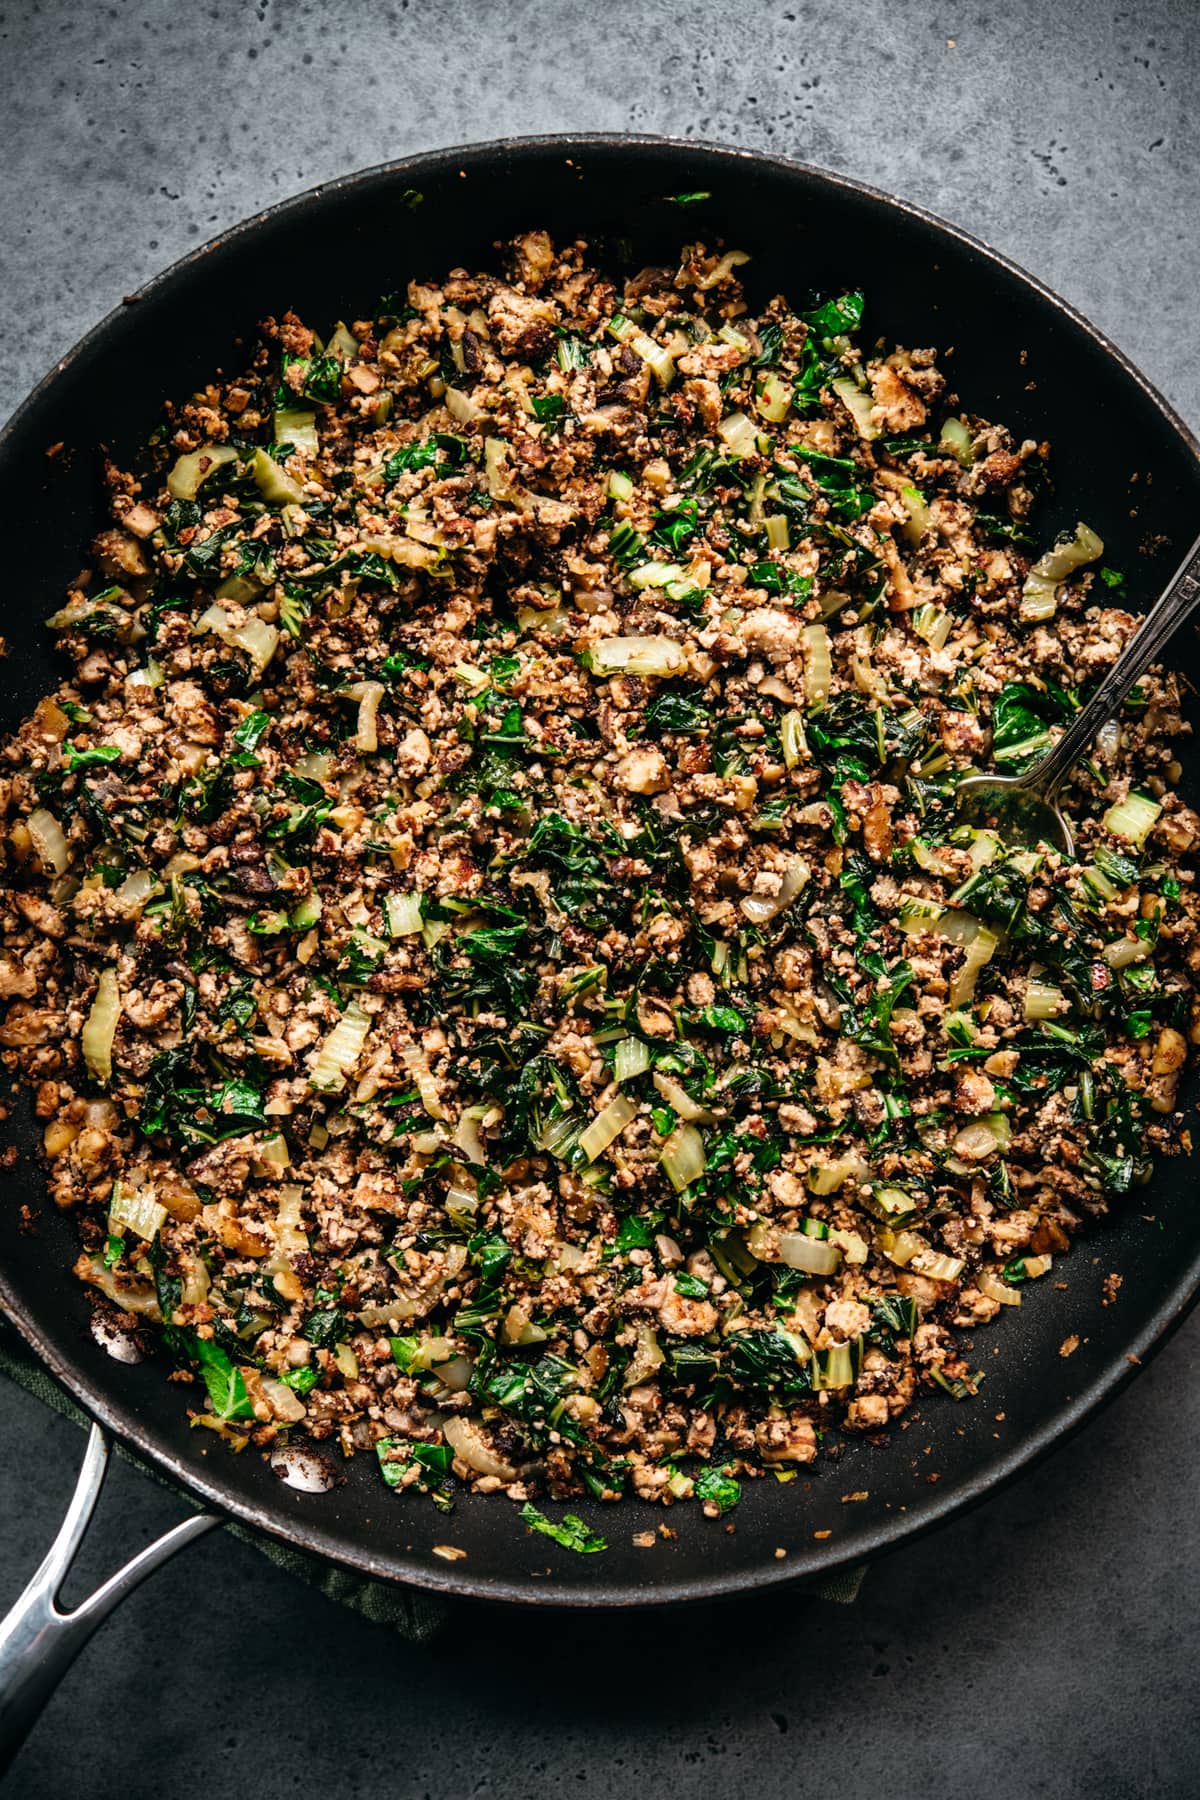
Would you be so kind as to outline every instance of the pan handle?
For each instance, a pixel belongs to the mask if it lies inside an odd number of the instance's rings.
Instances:
[[[110,1451],[103,1431],[93,1423],[74,1494],[61,1527],[45,1559],[0,1626],[0,1776],[1,1780],[56,1686],[84,1645],[116,1605],[176,1551],[223,1522],[217,1516],[202,1513],[186,1519],[130,1560],[73,1610],[62,1612],[55,1600],[81,1542],[101,1490]]]

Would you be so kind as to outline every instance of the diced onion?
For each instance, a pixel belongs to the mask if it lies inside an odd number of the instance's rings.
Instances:
[[[1101,727],[1096,739],[1096,750],[1106,761],[1115,762],[1120,752],[1122,733],[1120,720],[1110,719]]]
[[[674,378],[676,373],[675,363],[666,348],[642,333],[635,333],[627,340],[630,346],[651,368],[660,386],[666,388]]]
[[[614,1078],[619,1084],[640,1075],[650,1066],[650,1047],[641,1039],[629,1037],[617,1042],[614,1059]]]
[[[325,354],[332,356],[344,364],[356,357],[359,346],[359,342],[343,322],[339,321],[324,347]]]
[[[166,478],[166,486],[173,499],[194,500],[201,485],[216,468],[237,460],[237,453],[230,445],[209,445],[197,451],[180,456]]]
[[[862,1199],[862,1204],[886,1225],[899,1226],[911,1219],[917,1209],[913,1196],[905,1188],[877,1182]]]
[[[344,1088],[347,1078],[357,1064],[371,1026],[371,1016],[355,1001],[351,1001],[346,1010],[318,1048],[310,1064],[309,1081],[311,1086],[322,1091],[337,1092]]]
[[[667,587],[686,580],[685,571],[677,564],[666,564],[650,561],[637,566],[629,572],[628,579],[631,585],[637,589],[658,588]]]
[[[996,1152],[1007,1148],[1011,1137],[1011,1129],[1007,1117],[1001,1113],[993,1113],[983,1118],[968,1122],[957,1131],[953,1141],[953,1147],[956,1154],[973,1162],[983,1160]]]
[[[772,423],[782,422],[791,408],[793,396],[792,386],[773,371],[764,380],[757,402],[757,409],[763,418]]]
[[[618,1094],[591,1122],[579,1138],[579,1148],[588,1162],[592,1162],[617,1139],[637,1113],[637,1101],[624,1094]]]
[[[972,831],[968,852],[974,873],[991,862],[1002,847],[1001,840],[996,833],[988,830]]]
[[[865,441],[875,440],[880,434],[880,428],[872,419],[871,415],[874,403],[871,394],[859,388],[854,381],[848,378],[833,379],[830,385],[850,414],[859,435]]]
[[[305,490],[287,472],[285,468],[260,447],[255,450],[252,469],[253,478],[264,500],[270,505],[286,505],[302,502]]]
[[[868,1165],[859,1157],[853,1154],[828,1164],[812,1166],[808,1173],[808,1187],[813,1194],[824,1195],[834,1192],[851,1179],[861,1181],[869,1174]]]
[[[457,1147],[462,1150],[468,1163],[485,1164],[487,1160],[480,1135],[480,1124],[489,1109],[484,1105],[475,1105],[464,1109],[455,1128],[454,1141]]]
[[[1078,522],[1074,539],[1067,543],[1057,545],[1040,557],[1030,570],[1023,587],[1019,611],[1020,617],[1031,622],[1043,621],[1055,615],[1059,585],[1080,567],[1095,560],[1103,553],[1104,543],[1086,524]]]
[[[469,1234],[474,1228],[474,1220],[479,1206],[479,1196],[475,1179],[457,1168],[453,1173],[446,1195],[445,1206],[448,1215],[459,1228]]]
[[[1141,793],[1130,793],[1127,798],[1113,805],[1104,814],[1101,823],[1110,833],[1140,848],[1162,812],[1161,805]]]
[[[928,504],[921,492],[914,486],[908,485],[901,489],[900,498],[909,517],[903,527],[905,537],[914,545],[919,545],[929,525],[930,511]]]
[[[453,664],[453,672],[457,678],[463,682],[473,694],[479,694],[486,690],[490,683],[490,678],[487,672],[475,665],[460,661]]]
[[[1111,969],[1120,969],[1144,961],[1151,954],[1150,947],[1140,939],[1121,938],[1106,945],[1102,953],[1105,961]]]
[[[863,1339],[861,1335],[852,1341],[832,1346],[822,1354],[814,1351],[811,1381],[814,1392],[832,1391],[852,1386],[857,1378],[857,1370],[861,1362]]]
[[[432,1371],[444,1387],[454,1394],[467,1391],[475,1367],[473,1359],[463,1354],[455,1354],[445,1361],[435,1364]],[[516,1335],[506,1335],[506,1341],[523,1345],[543,1341],[549,1335],[539,1328],[527,1323]],[[520,1309],[514,1306],[509,1313],[519,1313]]]
[[[1055,1018],[1064,1009],[1064,996],[1062,990],[1055,986],[1031,977],[1027,984],[1024,1002],[1024,1015],[1027,1020],[1043,1020]]]
[[[941,877],[949,877],[953,872],[952,867],[936,847],[928,845],[917,837],[910,841],[908,847],[917,865],[926,872]]]
[[[678,1125],[666,1142],[661,1157],[661,1165],[677,1192],[681,1192],[702,1175],[705,1168],[705,1149],[702,1135],[693,1123],[683,1122]]]
[[[927,931],[967,947],[967,956],[952,981],[949,999],[952,1008],[957,1008],[972,999],[978,974],[997,948],[1000,938],[968,912],[949,907],[914,896],[903,896],[899,918],[901,929],[910,934]]]
[[[296,1184],[287,1184],[280,1189],[278,1206],[272,1228],[278,1250],[282,1255],[289,1256],[306,1252],[309,1247],[309,1240],[303,1225],[304,1189]]]
[[[686,655],[680,644],[669,638],[661,636],[632,636],[602,639],[591,645],[585,657],[592,673],[599,675],[626,673],[634,675],[665,677],[681,673],[686,666]]]
[[[393,938],[422,932],[424,922],[421,913],[421,894],[416,892],[404,894],[390,893],[384,898],[384,911],[389,933]]]
[[[274,655],[279,641],[278,630],[256,615],[252,615],[244,625],[235,628],[223,607],[213,604],[196,620],[196,629],[203,631],[211,630],[227,644],[244,651],[250,658],[255,674],[261,675]]]
[[[288,408],[276,410],[273,422],[274,441],[279,444],[289,444],[307,453],[316,454],[319,447],[315,422],[316,416],[314,411]]]
[[[902,1268],[907,1267],[915,1256],[923,1251],[929,1252],[929,1246],[919,1234],[904,1230],[896,1231],[886,1228],[879,1232],[877,1240],[879,1248],[893,1265]]]
[[[532,1140],[536,1147],[560,1159],[565,1159],[575,1147],[580,1133],[581,1121],[576,1113],[570,1112],[549,1121],[539,1132],[532,1134]]]
[[[180,1305],[200,1305],[206,1303],[211,1287],[211,1281],[207,1267],[202,1257],[196,1251],[182,1250],[178,1253],[182,1273],[180,1289]],[[299,1291],[294,1297],[301,1298]]]
[[[294,767],[298,774],[319,781],[325,781],[333,771],[334,758],[328,752],[307,752],[296,760]]]
[[[112,1046],[121,1011],[121,1001],[115,969],[110,966],[101,970],[95,996],[81,1034],[81,1044],[85,1065],[92,1078],[103,1086],[112,1076]]]
[[[351,684],[345,691],[348,696],[358,700],[359,706],[355,738],[355,747],[359,754],[373,754],[378,746],[376,723],[378,709],[386,690],[382,684],[376,681],[367,680]]]
[[[1003,1305],[1018,1306],[1022,1304],[1022,1296],[1019,1290],[984,1270],[980,1272],[976,1279],[976,1286],[983,1295]]]
[[[114,1182],[110,1201],[108,1221],[110,1234],[120,1236],[128,1229],[148,1243],[154,1241],[168,1215],[167,1208],[156,1201],[150,1190],[132,1188],[119,1180]]]
[[[484,409],[478,405],[461,389],[450,387],[445,392],[445,404],[452,415],[459,423],[470,424],[484,417]]]
[[[650,1380],[665,1359],[652,1326],[647,1321],[637,1325],[637,1342],[623,1378],[623,1387],[628,1390]]]
[[[260,1380],[263,1394],[270,1404],[274,1413],[286,1423],[298,1423],[306,1417],[306,1409],[299,1395],[284,1382],[268,1376],[261,1376]]]
[[[71,860],[71,853],[67,840],[57,819],[45,808],[38,808],[29,814],[26,824],[34,847],[46,871],[55,875],[61,875],[66,872]]]
[[[951,1007],[957,1008],[972,999],[978,974],[997,948],[1000,938],[969,913],[913,896],[903,896],[899,918],[901,929],[910,934],[929,931],[952,942],[965,945],[968,953],[952,981],[949,998]]]
[[[399,1051],[400,1059],[417,1084],[423,1106],[427,1114],[434,1119],[444,1119],[446,1115],[439,1089],[423,1050],[414,1043],[410,1042],[401,1046]]]
[[[954,417],[947,419],[942,427],[939,441],[942,448],[946,450],[964,467],[969,467],[974,461],[973,441],[971,432],[962,420]]]
[[[157,878],[153,872],[147,869],[140,869],[129,874],[113,894],[113,901],[123,912],[131,916],[141,911],[159,886]]]
[[[653,1077],[654,1086],[662,1097],[681,1119],[690,1123],[704,1123],[711,1122],[713,1115],[711,1111],[694,1100],[681,1085],[664,1072],[656,1071]]]
[[[472,1421],[459,1415],[452,1414],[443,1420],[442,1429],[443,1435],[454,1452],[457,1459],[478,1473],[505,1481],[516,1480],[516,1468],[496,1452],[479,1426]]]
[[[925,931],[933,931],[953,916],[952,910],[939,902],[931,901],[919,896],[905,895],[901,898],[899,917],[900,928],[911,935]]]
[[[1115,900],[1121,891],[1115,882],[1110,882],[1102,869],[1097,869],[1095,862],[1089,862],[1083,873],[1083,881],[1092,891],[1098,900]]]
[[[821,706],[828,696],[832,678],[832,659],[828,633],[824,624],[818,622],[804,627],[801,635],[804,646],[804,674],[806,695],[810,705],[815,708]]]
[[[832,1228],[829,1235],[829,1242],[841,1249],[847,1262],[853,1266],[860,1266],[868,1261],[870,1253],[868,1244],[858,1233],[838,1228]]]
[[[779,890],[773,895],[751,895],[741,901],[741,910],[751,923],[758,925],[768,922],[790,905],[810,878],[811,868],[803,858],[797,856],[792,858],[783,876]]]
[[[794,768],[807,758],[808,748],[804,732],[802,714],[797,710],[792,709],[785,713],[781,721],[780,736],[785,765],[790,769]]]
[[[700,291],[710,290],[728,277],[734,268],[745,265],[750,259],[748,254],[739,250],[733,250],[724,254],[708,273],[695,281],[694,286]]]
[[[953,626],[953,616],[930,602],[916,608],[911,615],[911,623],[913,631],[928,643],[933,650],[941,650],[947,641]]]
[[[778,1245],[780,1259],[792,1269],[819,1276],[832,1275],[841,1266],[842,1251],[830,1241],[811,1237],[799,1231],[780,1234]]]
[[[488,493],[493,497],[516,504],[521,491],[511,480],[505,466],[509,445],[502,439],[488,438],[484,445],[484,461],[485,481]]]
[[[77,1266],[77,1272],[81,1280],[98,1288],[122,1311],[144,1316],[160,1322],[162,1317],[153,1286],[131,1282],[114,1270],[106,1269],[100,1256],[84,1257]]]
[[[290,1154],[286,1138],[280,1133],[276,1133],[258,1145],[255,1154],[255,1162],[276,1170],[286,1169],[290,1164]]]
[[[987,927],[980,925],[977,932],[967,944],[964,960],[951,982],[949,997],[951,1008],[957,1008],[967,1003],[973,998],[979,972],[990,959],[999,944],[999,937]]]
[[[949,1282],[957,1282],[965,1268],[965,1260],[938,1252],[928,1246],[917,1251],[909,1260],[909,1266],[916,1272],[934,1280]]]
[[[746,457],[754,455],[757,449],[757,433],[753,423],[744,412],[736,411],[723,418],[717,426],[717,435],[732,454],[738,457]]]

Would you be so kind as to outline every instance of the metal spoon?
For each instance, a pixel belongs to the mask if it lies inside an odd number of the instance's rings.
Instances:
[[[1041,761],[1019,775],[981,773],[961,779],[956,790],[956,806],[968,802],[977,809],[982,798],[990,795],[997,804],[1012,802],[1038,810],[1041,835],[1057,841],[1068,858],[1075,854],[1073,831],[1058,802],[1058,789],[1102,725],[1115,715],[1134,685],[1200,603],[1200,542],[1197,538],[1168,586],[1142,621],[1111,670],[1059,740]]]

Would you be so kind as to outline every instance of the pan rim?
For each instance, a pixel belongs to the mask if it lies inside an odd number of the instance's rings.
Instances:
[[[253,1530],[370,1577],[443,1594],[527,1605],[626,1608],[752,1593],[835,1573],[908,1543],[989,1497],[1059,1446],[1117,1395],[1181,1324],[1200,1296],[1200,1248],[1125,1353],[1033,1431],[976,1475],[928,1501],[917,1520],[901,1514],[855,1536],[851,1545],[814,1546],[752,1569],[662,1581],[649,1590],[626,1584],[578,1590],[557,1580],[477,1574],[457,1565],[442,1568],[396,1553],[381,1559],[312,1523],[300,1522],[235,1495],[155,1441],[155,1432],[124,1412],[86,1377],[65,1367],[65,1359],[25,1312],[5,1269],[0,1269],[0,1305],[9,1321],[60,1383],[119,1440],[165,1473],[189,1495]],[[910,218],[1004,272],[1087,338],[1136,386],[1200,467],[1200,440],[1167,399],[1105,332],[1021,264],[928,209],[857,179],[801,160],[708,141],[640,133],[551,133],[448,146],[377,164],[315,185],[255,213],[174,261],[97,321],[43,376],[0,429],[0,453],[21,432],[65,373],[112,334],[132,303],[171,294],[216,250],[260,234],[271,224],[336,197],[457,163],[468,169],[514,157],[532,160],[635,151],[681,153],[729,169],[769,169],[828,191],[871,200],[889,212]]]

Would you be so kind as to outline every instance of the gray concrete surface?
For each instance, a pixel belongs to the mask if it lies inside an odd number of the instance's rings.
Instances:
[[[17,1764],[8,1791],[26,1800],[384,1794],[417,1797],[672,1794],[898,1796],[1186,1797],[1200,1791],[1200,1733],[1195,1714],[1200,1389],[1191,1375],[1200,1326],[1194,1319],[1130,1392],[1051,1462],[980,1511],[880,1564],[852,1610],[786,1597],[681,1616],[594,1621],[461,1610],[433,1651],[416,1651],[292,1584],[249,1549],[215,1536],[188,1552],[116,1615],[76,1667]],[[120,296],[188,248],[262,205],[326,177],[426,146],[564,127],[658,131],[770,147],[872,180],[965,224],[1032,268],[1095,318],[1200,427],[1196,318],[1200,147],[1194,98],[1200,55],[1190,0],[897,4],[895,0],[643,1],[379,0],[68,4],[0,7],[4,332],[0,412]],[[22,1395],[0,1390],[0,1600],[7,1600],[39,1558],[80,1454],[79,1434]],[[119,1468],[82,1568],[96,1574],[177,1514],[169,1495]]]

